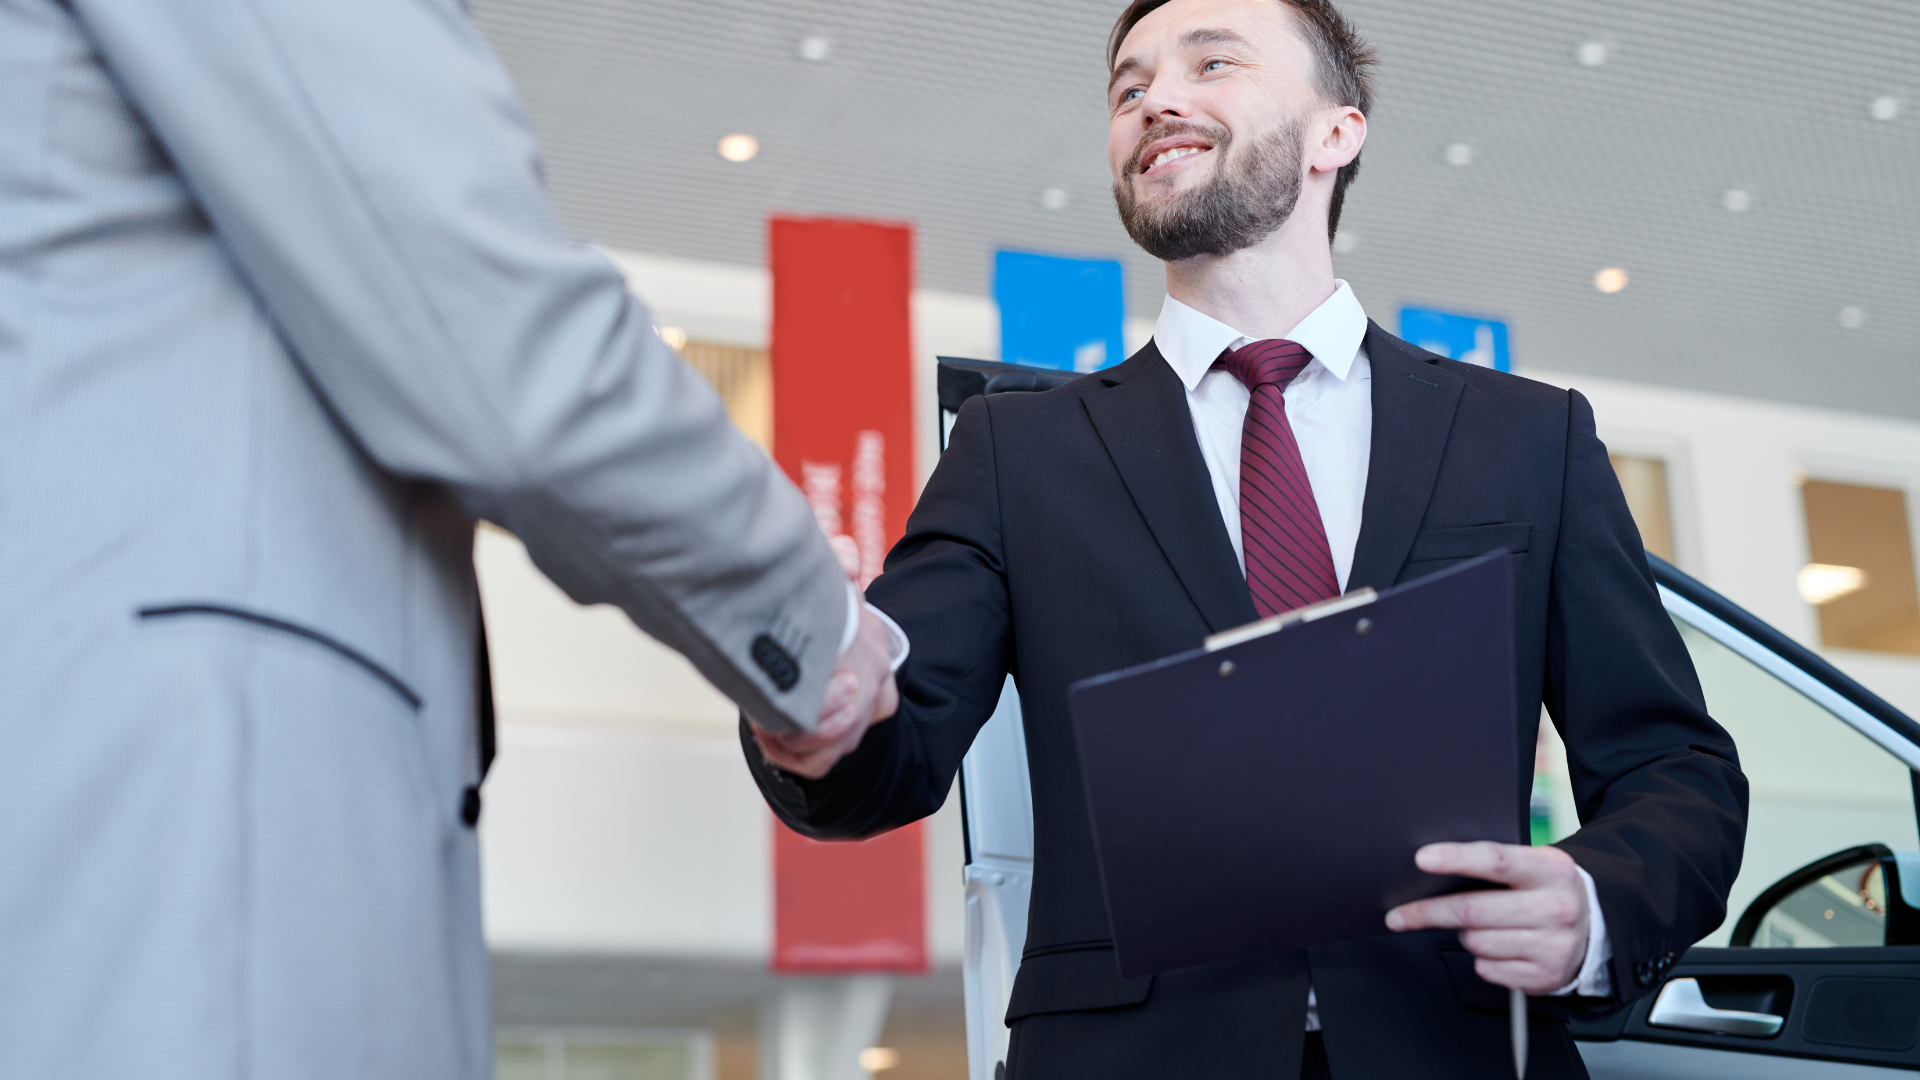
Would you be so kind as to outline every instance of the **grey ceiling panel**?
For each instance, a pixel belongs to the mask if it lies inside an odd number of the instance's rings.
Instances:
[[[1335,264],[1383,324],[1406,301],[1508,318],[1517,363],[1920,419],[1920,3],[1915,0],[1621,0],[1351,0],[1346,9],[1383,55],[1362,176],[1350,192],[1345,225],[1355,244]],[[1159,265],[1129,245],[1107,196],[1103,43],[1119,2],[978,0],[962,5],[810,0],[475,0],[475,15],[519,85],[544,148],[551,190],[570,229],[588,239],[633,250],[760,265],[769,212],[848,214],[913,222],[923,286],[987,293],[995,247],[1116,255],[1126,260],[1130,314],[1152,317],[1162,290]],[[717,156],[716,142],[731,131],[757,136],[760,156],[736,165]],[[1627,268],[1632,283],[1613,296],[1595,290],[1592,275],[1606,265]],[[815,34],[831,41],[826,61],[803,60],[799,42]],[[1892,95],[1902,106],[1895,120],[1874,120],[1868,103]],[[1576,57],[1582,42],[1605,44],[1605,62],[1587,67]],[[1447,145],[1471,145],[1472,164],[1447,164]],[[1069,192],[1061,210],[1041,205],[1047,187]],[[1748,210],[1725,209],[1731,189],[1750,193]],[[1841,325],[1847,307],[1865,313],[1857,329]]]

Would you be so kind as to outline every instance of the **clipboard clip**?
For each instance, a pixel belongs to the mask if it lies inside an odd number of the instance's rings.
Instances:
[[[1289,625],[1310,622],[1371,603],[1377,598],[1377,591],[1370,587],[1363,587],[1343,595],[1299,608],[1208,636],[1204,641],[1205,651],[1210,652],[1252,640],[1278,631]]]

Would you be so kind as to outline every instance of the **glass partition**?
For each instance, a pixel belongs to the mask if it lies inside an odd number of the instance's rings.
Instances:
[[[636,1029],[505,1030],[497,1034],[495,1080],[713,1080],[716,1074],[713,1038],[707,1031]]]

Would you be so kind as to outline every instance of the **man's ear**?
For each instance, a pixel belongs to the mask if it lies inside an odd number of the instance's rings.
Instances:
[[[1315,136],[1308,148],[1308,164],[1311,171],[1331,173],[1350,163],[1359,155],[1366,136],[1366,118],[1357,108],[1350,106],[1339,106],[1324,113],[1315,128]]]

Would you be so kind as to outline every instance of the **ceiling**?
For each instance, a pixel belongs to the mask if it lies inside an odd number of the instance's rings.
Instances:
[[[1337,270],[1386,326],[1403,302],[1507,319],[1516,364],[1920,419],[1920,2],[1901,0],[1352,0],[1344,8],[1382,55],[1363,173],[1349,193]],[[1103,43],[1121,0],[981,0],[957,5],[859,0],[474,0],[475,16],[516,80],[543,143],[551,193],[574,234],[618,248],[759,266],[771,211],[845,214],[913,222],[921,286],[985,295],[996,247],[1118,256],[1126,263],[1129,315],[1153,317],[1162,292],[1159,265],[1129,244],[1107,196]],[[734,131],[756,135],[762,150],[746,163],[723,161],[715,146]],[[1602,267],[1626,268],[1628,288],[1603,295],[1592,281]],[[807,37],[828,39],[825,60],[802,57]],[[1470,147],[1469,164],[1449,164],[1450,145]],[[1064,207],[1044,205],[1046,188],[1066,191]]]

